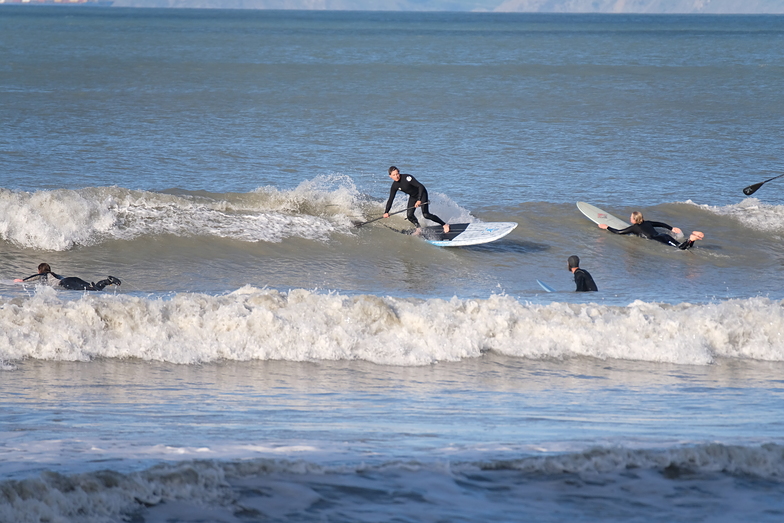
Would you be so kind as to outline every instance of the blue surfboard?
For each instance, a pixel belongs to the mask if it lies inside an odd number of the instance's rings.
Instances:
[[[555,289],[554,289],[545,283],[537,279],[537,282],[545,291],[550,292],[556,292]]]

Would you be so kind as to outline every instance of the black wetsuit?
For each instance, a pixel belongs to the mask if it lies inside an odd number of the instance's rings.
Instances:
[[[120,280],[111,276],[96,283],[88,282],[77,277],[64,277],[52,272],[36,274],[23,279],[22,282],[27,282],[39,280],[45,284],[49,284],[48,277],[52,277],[59,281],[55,285],[70,290],[79,290],[98,291],[102,290],[109,285],[121,285]]]
[[[577,268],[574,272],[574,280],[576,284],[576,292],[582,292],[599,291],[592,277],[585,269]]]
[[[624,229],[615,229],[607,226],[607,230],[616,234],[623,234],[621,235],[633,234],[646,239],[650,239],[684,250],[688,249],[693,246],[694,241],[686,239],[683,243],[679,242],[669,235],[658,232],[655,228],[663,228],[671,231],[673,227],[662,222],[657,222],[644,220],[639,224],[634,224]]]
[[[445,222],[435,215],[429,213],[428,194],[426,188],[411,175],[407,174],[400,174],[400,180],[393,182],[390,191],[390,195],[385,208],[385,215],[391,208],[398,190],[409,195],[407,219],[417,227],[421,227],[415,215],[415,210],[414,206],[417,201],[423,202],[419,207],[422,211],[423,217],[444,226]]]

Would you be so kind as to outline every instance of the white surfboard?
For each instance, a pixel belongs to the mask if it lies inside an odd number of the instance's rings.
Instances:
[[[588,218],[597,224],[605,223],[606,224],[614,229],[624,229],[630,226],[631,224],[614,216],[599,208],[584,202],[577,202],[578,209]]]
[[[519,225],[514,222],[481,222],[473,223],[450,224],[450,233],[444,233],[442,225],[421,228],[421,235],[427,242],[440,247],[456,247],[476,245],[492,242],[504,237],[513,231]]]

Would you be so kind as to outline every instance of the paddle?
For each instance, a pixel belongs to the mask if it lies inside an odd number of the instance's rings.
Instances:
[[[362,222],[355,222],[353,223],[355,227],[360,227],[369,223],[371,223],[384,218],[383,214],[382,216],[376,218],[368,221]],[[415,206],[407,208],[388,214],[390,216],[404,212],[417,207]],[[423,202],[419,205],[424,205],[430,202]]]
[[[777,176],[756,184],[751,185],[743,189],[743,193],[748,196],[752,195],[754,193],[764,184],[768,182],[784,176],[784,174]]]

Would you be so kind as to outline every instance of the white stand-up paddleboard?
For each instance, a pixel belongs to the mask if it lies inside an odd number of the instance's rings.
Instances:
[[[577,202],[578,209],[588,218],[597,224],[606,224],[614,229],[624,229],[630,226],[631,224],[614,216],[599,208],[584,202]]]
[[[421,228],[421,235],[427,242],[440,247],[456,247],[476,245],[492,242],[504,237],[513,231],[519,224],[512,222],[481,222],[477,223],[470,223],[450,224],[450,233],[444,233],[442,225]]]

